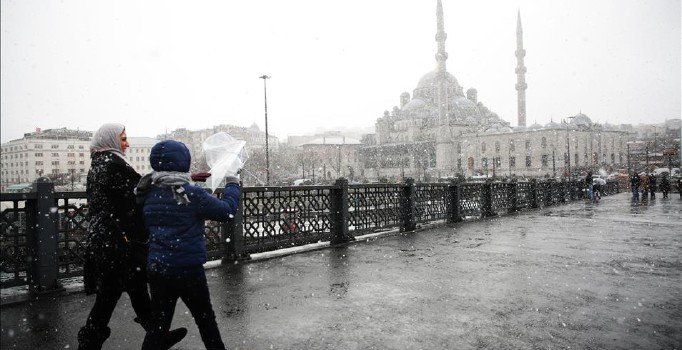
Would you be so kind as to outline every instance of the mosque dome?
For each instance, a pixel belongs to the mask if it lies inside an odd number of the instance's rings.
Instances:
[[[536,122],[536,123],[533,124],[528,127],[528,130],[537,130],[542,129],[542,125],[541,125]]]
[[[426,105],[426,102],[418,98],[415,98],[411,100],[404,106],[403,105],[403,110],[408,111],[408,110],[412,110],[422,108]]]
[[[556,129],[561,128],[561,125],[557,123],[552,120],[547,125],[546,123],[545,128],[550,129]]]
[[[570,123],[575,126],[581,127],[585,127],[590,128],[593,124],[593,123],[590,118],[587,115],[580,113],[571,118],[571,122]]]
[[[413,95],[416,98],[427,100],[435,99],[437,97],[438,79],[438,71],[434,70],[424,75],[419,81],[417,86],[414,90]],[[453,75],[448,72],[445,73],[446,86],[447,92],[449,96],[464,96],[462,89],[457,80]]]
[[[458,96],[453,99],[452,100],[450,111],[453,115],[457,117],[464,118],[470,116],[480,116],[480,112],[476,104],[472,101],[464,97]]]

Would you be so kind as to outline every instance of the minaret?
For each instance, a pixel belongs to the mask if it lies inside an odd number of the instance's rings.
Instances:
[[[435,37],[438,45],[438,50],[435,56],[437,61],[437,67],[438,87],[437,85],[438,92],[437,101],[439,108],[439,124],[443,124],[447,122],[447,104],[448,98],[447,94],[446,67],[446,62],[448,55],[445,49],[445,42],[447,35],[444,30],[443,8],[441,0],[437,0],[437,33]]]
[[[517,81],[516,85],[517,95],[518,119],[518,126],[526,126],[526,98],[525,93],[527,86],[525,79],[526,68],[524,65],[525,50],[523,47],[523,35],[520,14],[520,9],[517,16],[517,49],[515,53],[517,58],[517,66],[515,71],[517,75]]]

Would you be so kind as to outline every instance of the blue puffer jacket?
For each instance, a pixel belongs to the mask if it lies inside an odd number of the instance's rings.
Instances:
[[[236,213],[240,194],[239,184],[229,182],[225,187],[224,196],[221,200],[209,194],[202,188],[188,184],[183,185],[190,202],[185,205],[177,204],[170,187],[151,186],[146,196],[143,212],[145,224],[149,231],[149,240],[148,271],[169,275],[193,273],[204,271],[202,266],[207,260],[204,236],[204,220],[226,221]],[[191,158],[189,151],[184,144],[176,141],[166,140],[155,145],[151,150],[150,161],[153,169],[157,171],[167,171],[188,172]]]

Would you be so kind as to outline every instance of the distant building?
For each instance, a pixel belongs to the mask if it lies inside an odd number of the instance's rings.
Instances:
[[[130,164],[134,167],[137,172],[143,175],[152,171],[151,165],[149,159],[151,148],[160,141],[156,139],[148,137],[127,137],[130,146],[126,151],[125,155]]]
[[[526,90],[524,57],[526,52],[523,46],[520,12],[517,18],[517,65],[516,69],[517,79],[518,127],[513,128],[478,100],[476,89],[470,88],[464,93],[456,78],[446,70],[445,39],[443,12],[441,1],[437,0],[437,49],[436,58],[437,68],[420,79],[411,97],[407,91],[400,94],[400,107],[395,106],[376,121],[376,134],[363,137],[363,147],[359,150],[363,172],[368,179],[413,177],[419,180],[458,175],[472,176],[478,174],[510,174],[530,176],[559,175],[582,168],[616,166],[625,163],[625,144],[629,137],[629,132],[621,127],[595,124],[585,115],[581,113],[560,124],[552,122],[544,126],[536,124],[526,127]]]
[[[157,136],[158,139],[171,139],[182,142],[187,145],[192,155],[192,170],[206,170],[206,162],[202,147],[203,141],[213,134],[220,132],[225,132],[237,139],[246,141],[246,150],[254,150],[265,149],[265,133],[261,131],[255,123],[248,127],[242,127],[224,124],[205,129],[197,130],[191,130],[184,128],[180,128],[166,134]],[[268,135],[268,146],[270,151],[277,150],[279,146],[279,142],[278,138],[272,135]]]
[[[34,132],[24,134],[23,138],[10,141],[1,145],[2,153],[2,162],[0,186],[2,191],[12,184],[30,183],[41,176],[78,178],[87,173],[90,166],[90,158],[89,147],[93,132],[61,128],[44,130],[38,129]]]
[[[318,174],[316,180],[331,180],[341,177],[345,177],[352,181],[359,175],[360,164],[359,163],[358,151],[362,145],[359,140],[339,135],[340,136],[323,136],[312,139],[299,145],[301,169],[303,174],[308,173],[305,177],[312,178],[314,173]]]

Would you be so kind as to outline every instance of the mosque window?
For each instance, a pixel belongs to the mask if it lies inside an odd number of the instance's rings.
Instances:
[[[531,162],[531,156],[526,156],[526,168],[530,168],[532,163]]]
[[[510,140],[510,146],[509,144],[510,150],[511,151],[515,151],[515,147],[514,140]]]
[[[496,141],[495,144],[495,152],[498,153],[500,152],[500,145],[499,141]]]
[[[543,149],[547,147],[547,141],[546,137],[542,137],[541,142],[541,146]]]
[[[543,168],[547,168],[548,166],[548,155],[542,155],[541,162],[541,164]]]
[[[482,165],[484,169],[487,169],[488,167],[488,159],[485,157],[483,157],[482,160]]]
[[[512,155],[509,159],[509,167],[511,168],[515,168],[516,164],[515,157],[513,156]]]
[[[525,147],[528,151],[531,147],[531,142],[530,140],[526,140],[525,143]]]
[[[487,143],[483,142],[481,144],[481,152],[484,153],[486,152],[486,144]]]

